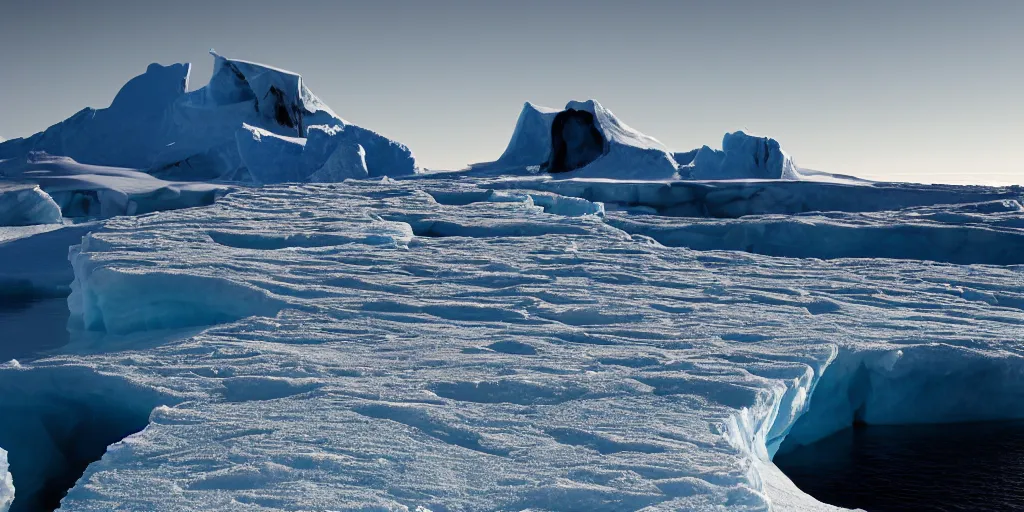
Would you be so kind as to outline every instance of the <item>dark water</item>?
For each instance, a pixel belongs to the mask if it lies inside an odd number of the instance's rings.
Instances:
[[[1024,511],[1024,421],[1009,422],[908,426],[860,426],[843,431],[813,444],[776,455],[774,462],[799,488],[823,502],[850,508],[861,508],[871,512],[908,511]]]
[[[23,359],[35,357],[41,352],[66,345],[71,337],[67,329],[69,313],[66,298],[7,298],[0,296],[0,363],[15,359]]]

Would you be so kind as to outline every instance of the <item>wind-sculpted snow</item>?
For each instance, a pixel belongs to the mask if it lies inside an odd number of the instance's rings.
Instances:
[[[382,180],[241,190],[209,207],[111,219],[71,253],[76,277],[69,303],[75,320],[88,329],[60,354],[0,370],[0,381],[21,382],[20,395],[64,389],[102,389],[104,404],[126,412],[123,432],[136,431],[139,409],[151,410],[145,429],[118,442],[88,469],[62,502],[62,510],[529,510],[590,511],[831,510],[800,492],[770,463],[774,452],[824,436],[857,420],[875,423],[1024,418],[1021,330],[1024,326],[1024,286],[1020,266],[960,266],[921,260],[792,259],[729,251],[694,251],[621,229],[615,224],[657,218],[609,211],[594,201],[526,188],[441,180]],[[1000,202],[916,210],[931,222],[953,222],[957,214],[989,229],[1009,229],[1015,204]],[[909,209],[893,217],[909,224]]]
[[[329,146],[345,152],[336,158],[351,160],[350,152],[357,144],[364,152],[365,166],[370,176],[404,175],[416,172],[415,158],[407,147],[367,129],[353,125],[338,116],[308,89],[300,75],[261,64],[225,58],[211,51],[215,65],[209,85],[187,93],[190,64],[150,65],[144,74],[134,78],[125,85],[107,109],[86,108],[70,118],[28,138],[0,142],[0,159],[24,158],[33,150],[70,158],[82,164],[140,170],[171,180],[210,180],[215,179],[279,183],[295,178],[308,178],[319,166],[302,175],[293,173],[298,163],[287,163],[287,152],[273,157],[291,173],[267,176],[266,168],[248,169],[261,161],[254,160],[252,150],[265,157],[274,150],[288,149],[272,137],[263,137],[272,147],[258,148],[235,139],[252,133],[253,128],[278,136],[305,139],[313,126],[331,126],[338,141]],[[322,154],[320,165],[328,162],[331,154]],[[329,172],[320,174],[321,180],[335,175]]]

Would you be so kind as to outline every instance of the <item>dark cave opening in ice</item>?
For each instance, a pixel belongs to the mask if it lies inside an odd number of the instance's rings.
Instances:
[[[552,122],[551,135],[552,147],[546,170],[552,173],[566,172],[581,168],[592,162],[602,155],[604,150],[604,139],[596,126],[593,113],[581,110],[568,109],[559,113]]]

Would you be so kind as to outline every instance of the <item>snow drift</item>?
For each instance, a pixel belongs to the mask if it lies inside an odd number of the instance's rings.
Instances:
[[[144,170],[148,173],[179,180],[248,180],[253,158],[245,159],[244,151],[253,151],[253,145],[237,143],[254,127],[276,136],[303,139],[310,134],[312,126],[328,126],[337,142],[329,146],[345,153],[333,160],[325,153],[320,164],[338,160],[352,162],[356,144],[363,150],[368,176],[412,174],[416,171],[415,161],[408,147],[341,119],[307,88],[300,75],[260,64],[225,58],[211,51],[215,61],[214,73],[208,85],[195,91],[187,92],[190,64],[167,65],[151,64],[145,73],[128,81],[108,108],[83,110],[66,120],[30,137],[0,143],[0,159],[23,157],[32,151],[43,151],[52,155],[68,157],[82,164]],[[287,147],[272,143],[273,147],[256,150],[262,155]],[[287,173],[268,181],[286,181],[296,176]],[[320,179],[332,178],[336,174],[329,170],[319,175]],[[288,152],[277,157],[278,162],[285,162]]]

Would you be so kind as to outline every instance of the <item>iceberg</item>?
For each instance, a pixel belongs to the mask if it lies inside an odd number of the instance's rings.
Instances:
[[[681,174],[689,179],[700,180],[751,179],[782,179],[795,180],[803,178],[792,159],[775,139],[748,135],[741,130],[724,136],[721,150],[714,150],[706,146],[685,155],[690,158],[689,162],[682,165]]]
[[[509,171],[535,167],[563,178],[597,178],[623,180],[713,180],[760,179],[789,180],[814,179],[820,181],[837,178],[826,173],[812,172],[806,178],[776,139],[754,136],[739,131],[724,135],[721,151],[706,146],[687,152],[671,152],[661,142],[626,125],[594,99],[584,102],[570,101],[562,111],[526,103],[521,111],[511,138],[504,152],[496,161],[472,165],[469,170],[488,171]]]
[[[151,64],[145,73],[128,81],[108,108],[83,110],[70,118],[30,137],[0,143],[0,159],[22,158],[34,151],[70,158],[80,164],[142,170],[150,174],[174,180],[218,180],[250,181],[250,170],[239,149],[239,132],[250,132],[246,125],[280,137],[306,139],[312,126],[334,127],[344,152],[337,160],[351,161],[352,149],[357,143],[363,150],[368,176],[412,175],[417,169],[412,152],[402,144],[341,119],[307,88],[300,75],[261,64],[225,58],[211,51],[215,61],[214,72],[208,85],[187,93],[190,66],[186,64],[163,65]],[[332,171],[319,174],[321,180],[335,175]]]
[[[539,166],[547,161],[551,148],[551,129],[554,118],[559,114],[558,110],[534,105],[526,101],[520,114],[507,147],[499,159],[490,165],[498,167],[508,167],[513,168],[520,167]]]
[[[593,99],[584,102],[570,101],[563,110],[559,111],[526,103],[520,115],[511,139],[505,151],[497,161],[472,166],[477,169],[501,169],[537,166],[551,173],[558,173],[563,177],[576,177],[660,180],[678,178],[678,167],[671,154],[659,141],[635,130],[619,120],[613,113]]]
[[[16,185],[0,183],[0,226],[20,226],[40,224],[59,224],[62,220],[60,208],[51,197],[37,186],[29,185]]]

